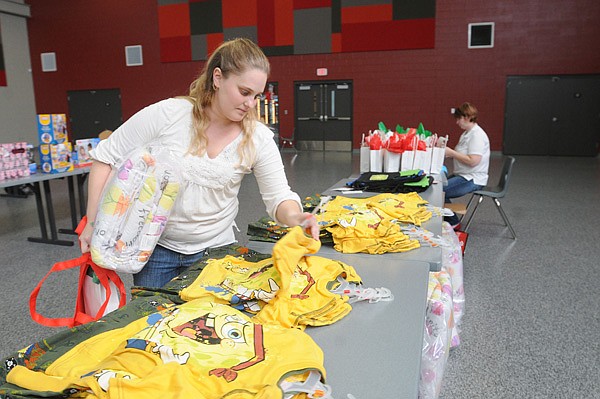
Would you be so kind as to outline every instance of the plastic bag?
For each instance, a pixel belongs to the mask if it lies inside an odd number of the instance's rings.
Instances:
[[[130,154],[105,186],[97,214],[90,249],[94,262],[105,268],[128,273],[137,273],[143,268],[153,251],[164,229],[178,193],[181,179],[177,166],[177,162],[167,150],[159,146],[151,146],[147,148],[137,150]]]
[[[426,311],[425,330],[423,341],[419,387],[419,399],[437,398],[440,392],[444,372],[449,354],[452,330],[454,323],[453,317],[452,290],[450,277],[446,271],[430,273],[428,289],[428,299]]]

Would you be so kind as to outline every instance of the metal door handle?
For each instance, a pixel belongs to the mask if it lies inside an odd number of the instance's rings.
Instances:
[[[322,123],[324,119],[323,115],[320,115],[319,119]]]
[[[326,114],[324,117],[324,121],[327,122],[328,118],[328,117]]]

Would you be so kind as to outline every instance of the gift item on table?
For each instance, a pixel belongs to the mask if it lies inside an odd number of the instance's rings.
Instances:
[[[426,150],[426,145],[424,141],[419,139],[417,135],[411,132],[406,134],[404,141],[405,150],[403,153],[403,158],[401,164],[401,170],[419,169],[428,170],[428,167],[422,168],[427,165],[425,165],[423,152],[427,151]]]
[[[435,174],[440,174],[444,165],[445,153],[445,149],[447,145],[448,136],[442,137],[436,135],[433,142],[432,154],[431,167],[430,173]]]
[[[72,147],[71,143],[67,141],[65,141],[58,143],[40,144],[39,148],[40,158],[40,165],[42,173],[59,173],[73,170],[73,164],[71,160],[72,152]]]
[[[392,152],[387,149],[383,149],[383,172],[398,172],[400,169],[400,164],[401,154],[399,153]]]
[[[354,292],[340,292],[339,285],[353,284],[356,290],[363,291],[360,278],[352,266],[319,256],[305,256],[319,251],[320,243],[304,233],[301,227],[296,226],[273,246],[273,256],[258,262],[248,261],[241,257],[228,256],[224,258],[209,261],[197,278],[180,292],[181,300],[188,301],[208,296],[217,303],[226,304],[242,311],[256,315],[253,320],[265,324],[279,324],[288,328],[292,327],[302,329],[309,325],[315,326],[331,324],[346,316],[351,310],[348,300],[357,296]],[[384,297],[371,295],[373,301],[391,299],[391,294]],[[360,292],[365,301],[371,292]]]
[[[379,149],[375,150],[371,149],[370,152],[370,171],[373,172],[379,172],[379,173],[383,171],[383,150]]]
[[[415,151],[411,150],[403,152],[401,159],[401,163],[400,168],[401,171],[413,170],[414,168]]]
[[[0,144],[0,181],[22,177],[26,177],[30,175],[30,158],[28,149],[29,145],[25,142],[16,142],[10,143]]]
[[[432,150],[430,147],[426,147],[425,150],[416,150],[414,155],[413,168],[418,169],[424,170],[426,173],[430,173],[431,157]]]
[[[368,145],[365,140],[365,134],[363,134],[362,137],[360,151],[360,169],[359,167],[360,173],[370,172],[370,149]]]
[[[444,160],[445,139],[438,143],[438,136],[425,129],[421,122],[417,128],[407,128],[397,125],[394,132],[388,129],[383,122],[379,122],[378,129],[369,132],[361,141],[361,160],[360,172],[365,174],[365,171],[378,172],[394,172],[415,169],[423,169],[427,174],[434,173],[439,173]],[[369,148],[368,157],[367,162],[367,148]],[[435,150],[436,146],[440,149]]]
[[[67,119],[66,114],[38,114],[37,119],[38,135],[40,144],[60,144],[68,141],[67,130]]]
[[[369,146],[370,150],[369,155],[370,153],[370,172],[383,172],[383,153],[382,148],[383,140],[381,136],[377,130],[373,134],[369,134],[365,139]]]
[[[357,179],[346,183],[347,186],[357,190],[385,193],[398,193],[421,192],[425,191],[433,181],[432,177],[428,176],[421,170],[416,169],[399,172],[391,172],[387,173],[383,172],[369,172],[361,174]]]
[[[79,167],[90,166],[92,163],[92,159],[90,155],[90,151],[95,148],[100,141],[100,138],[91,138],[89,139],[79,139],[75,141],[75,146],[72,159],[75,167]]]
[[[335,250],[345,253],[354,253],[361,252],[373,254],[380,254],[388,252],[405,252],[419,247],[419,241],[411,239],[401,231],[397,221],[402,221],[419,225],[423,222],[431,218],[431,214],[423,205],[427,203],[417,194],[413,192],[406,194],[380,194],[370,198],[355,198],[337,197],[326,204],[324,212],[317,215],[317,220],[322,228],[332,233]]]
[[[72,143],[68,142],[67,125],[67,119],[66,114],[37,114],[37,120],[39,144],[40,168],[43,173],[61,173],[73,170],[72,154]]]
[[[401,160],[405,149],[403,141],[401,138],[403,136],[397,133],[393,133],[387,138],[385,145],[386,153],[384,167],[384,171],[389,172],[397,172],[401,170]]]
[[[422,227],[411,224],[399,223],[402,232],[410,237],[410,238],[418,240],[422,246],[427,246],[435,248],[438,247],[449,246],[447,240]]]

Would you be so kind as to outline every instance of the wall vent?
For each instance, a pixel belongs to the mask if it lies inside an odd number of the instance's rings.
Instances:
[[[483,23],[470,23],[468,26],[468,48],[494,48],[494,22],[485,22]]]
[[[53,52],[48,52],[50,53],[41,53],[41,57],[42,71],[44,72],[48,72],[57,71],[56,56],[57,55]]]
[[[125,46],[126,60],[126,66],[139,66],[143,65],[143,61],[142,46],[140,45],[135,45],[131,46]]]

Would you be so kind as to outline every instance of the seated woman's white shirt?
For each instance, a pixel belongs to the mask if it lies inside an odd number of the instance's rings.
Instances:
[[[481,155],[481,160],[476,166],[469,166],[455,159],[453,161],[454,168],[453,173],[463,177],[468,180],[472,180],[477,185],[485,186],[488,181],[488,174],[490,154],[490,146],[488,137],[484,130],[476,123],[471,130],[463,132],[455,149],[458,152],[468,155]]]

